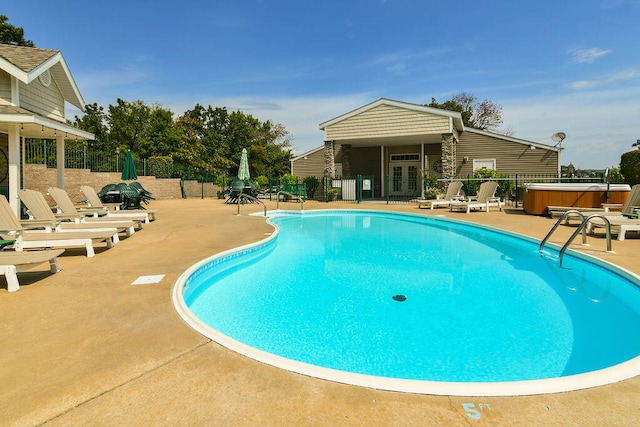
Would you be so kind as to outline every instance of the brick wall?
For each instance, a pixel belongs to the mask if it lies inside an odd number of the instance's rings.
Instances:
[[[83,195],[79,192],[82,185],[87,185],[92,187],[97,191],[108,184],[116,184],[122,182],[120,173],[115,173],[91,172],[87,169],[65,169],[65,189],[73,201],[76,202],[83,199]],[[44,165],[32,164],[26,164],[24,173],[25,179],[24,188],[35,190],[46,194],[49,187],[57,186],[57,173],[56,169],[48,168]],[[147,191],[151,192],[153,197],[157,199],[171,199],[182,198],[179,178],[172,178],[170,179],[141,176],[137,180]],[[200,197],[201,191],[197,193]],[[47,197],[50,202],[51,198]]]

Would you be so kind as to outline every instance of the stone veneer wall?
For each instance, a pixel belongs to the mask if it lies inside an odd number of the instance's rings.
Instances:
[[[448,134],[442,134],[442,151],[441,156],[442,166],[442,170],[441,174],[443,179],[454,179],[456,176],[456,148],[454,140],[454,135],[450,133]]]
[[[87,185],[98,191],[107,184],[116,184],[122,182],[120,173],[92,172],[87,169],[65,169],[65,189],[74,202],[80,201],[84,198],[80,190],[80,186]],[[26,164],[24,172],[25,179],[24,188],[39,191],[46,195],[48,188],[57,185],[57,169],[48,168],[44,165],[34,164]],[[170,179],[141,176],[137,181],[157,199],[173,199],[182,198],[179,178],[170,178]],[[197,197],[201,195],[201,187],[198,183]],[[52,198],[46,197],[52,204]],[[213,187],[211,183],[207,186]]]

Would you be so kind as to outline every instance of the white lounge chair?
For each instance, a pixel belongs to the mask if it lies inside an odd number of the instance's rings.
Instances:
[[[55,187],[48,188],[48,194],[53,198],[56,203],[56,207],[59,211],[58,215],[67,216],[80,216],[80,224],[92,224],[90,226],[110,224],[120,224],[132,222],[137,224],[138,229],[142,229],[143,218],[122,219],[120,218],[108,217],[106,213],[100,208],[96,208],[99,210],[77,210],[68,194],[65,190]],[[127,237],[134,233],[134,228],[130,227],[127,232]],[[93,216],[97,212],[102,212],[104,216]]]
[[[585,216],[597,213],[605,217],[610,223],[612,233],[617,233],[619,242],[625,240],[626,231],[640,231],[640,221],[637,214],[636,209],[640,208],[640,184],[637,184],[632,187],[628,197],[625,203],[621,205],[617,204],[603,204],[604,209],[599,212],[591,212]],[[599,217],[593,217],[586,226],[587,232],[594,233],[595,229],[605,227],[605,221]],[[609,208],[621,208],[621,211],[610,211]]]
[[[90,207],[98,208],[102,208],[104,212],[106,212],[108,217],[116,217],[119,219],[125,219],[142,218],[146,224],[151,220],[155,220],[157,209],[141,210],[126,210],[113,212],[106,206],[104,206],[98,195],[92,187],[88,186],[81,186],[80,190],[85,196]]]
[[[495,193],[497,188],[497,181],[486,181],[481,184],[477,195],[471,199],[466,201],[452,201],[450,204],[450,211],[454,211],[458,210],[465,211],[468,213],[472,210],[482,209],[489,213],[490,206],[498,206],[501,212],[503,204],[499,197],[495,197]]]
[[[69,231],[105,229],[115,228],[120,232],[126,232],[126,236],[130,236],[135,232],[133,221],[104,221],[88,223],[81,222],[83,215],[77,213],[73,214],[67,214],[60,216],[56,216],[51,209],[43,195],[38,191],[26,189],[22,189],[18,191],[19,197],[26,207],[29,214],[36,221],[31,224],[39,225],[47,231]],[[113,243],[118,243],[119,239],[117,233],[114,237]],[[65,222],[64,219],[73,220],[73,222]],[[23,222],[23,225],[29,225],[29,222]]]
[[[443,198],[441,199],[421,200],[417,200],[418,208],[422,208],[423,206],[428,207],[432,210],[438,206],[449,206],[453,200],[456,200],[459,196],[462,185],[462,181],[453,181],[448,184],[447,190]]]
[[[26,230],[16,216],[4,196],[0,196],[0,235],[4,239],[15,239],[13,246],[16,251],[33,248],[86,247],[87,258],[95,256],[95,252],[93,246],[94,243],[106,242],[107,248],[112,248],[114,236],[117,236],[118,231],[114,228],[90,230],[60,231]]]
[[[4,251],[0,251],[0,274],[5,276],[7,283],[7,291],[14,292],[19,290],[19,283],[17,273],[30,269],[49,261],[51,273],[58,273],[60,269],[56,258],[63,253],[64,249],[52,250],[28,251],[18,252],[10,250]]]

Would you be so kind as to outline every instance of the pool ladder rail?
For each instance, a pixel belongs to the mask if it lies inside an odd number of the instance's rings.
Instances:
[[[264,209],[264,215],[266,218],[267,214],[267,208],[265,203],[257,198],[247,194],[243,193],[241,193],[238,198],[238,202],[237,215],[240,215],[240,206],[242,203],[242,199],[246,199],[253,203],[256,202],[262,204]]]
[[[578,215],[582,218],[581,222],[569,239],[565,243],[560,250],[558,256],[558,262],[560,269],[562,266],[563,256],[566,250],[581,231],[582,233],[582,244],[587,245],[586,227],[593,218],[602,218],[605,224],[607,252],[612,252],[611,241],[610,223],[607,217],[601,213],[592,214],[586,217],[584,215],[580,210],[569,210],[563,213],[552,228],[541,242],[539,248],[540,255],[543,255],[543,250],[545,244],[562,221],[566,219],[568,223],[568,215]]]
[[[294,198],[298,198],[298,202],[299,201],[301,206],[301,210],[304,210],[304,197],[300,196],[297,196],[293,194],[283,190],[281,190],[277,192],[276,197],[276,209],[279,209],[280,195],[288,196]]]

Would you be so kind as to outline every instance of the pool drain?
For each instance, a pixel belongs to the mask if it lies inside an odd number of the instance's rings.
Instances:
[[[395,301],[402,302],[403,302],[408,298],[405,295],[401,294],[397,294],[392,297]]]

